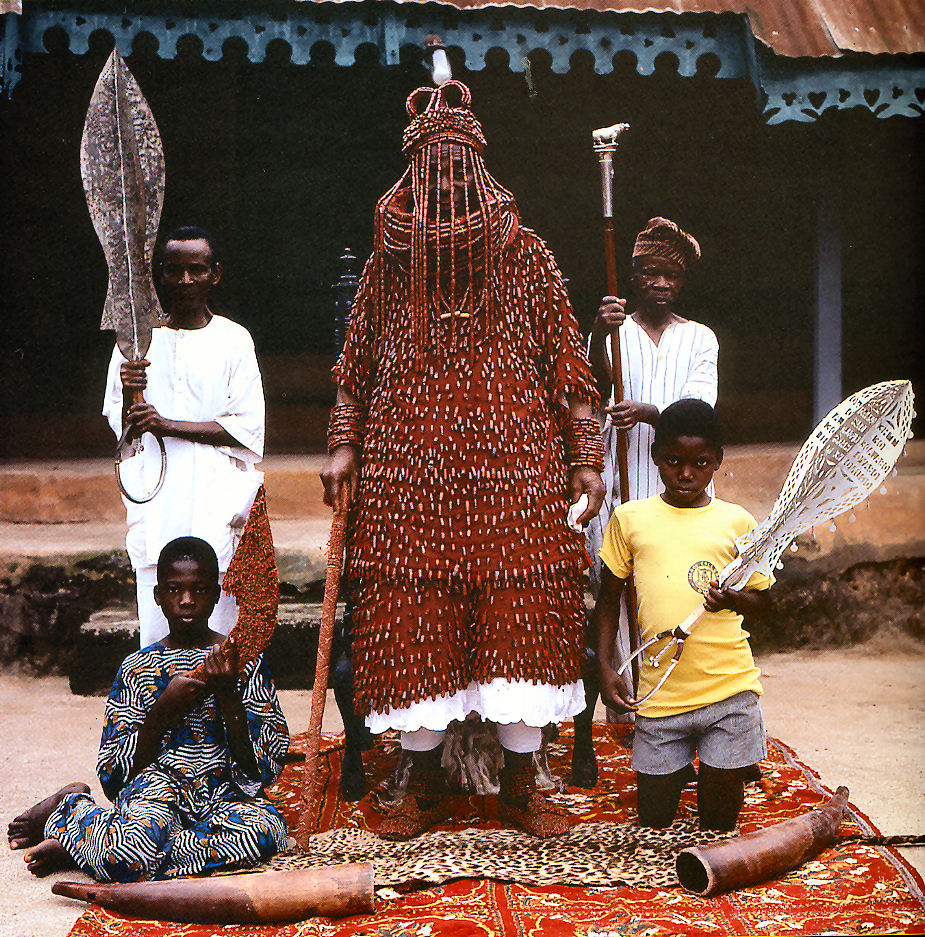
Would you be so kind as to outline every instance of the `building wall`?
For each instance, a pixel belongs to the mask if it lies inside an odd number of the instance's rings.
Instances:
[[[648,78],[628,69],[597,76],[579,56],[564,77],[534,67],[532,91],[499,57],[482,71],[465,74],[489,142],[487,166],[517,197],[523,220],[547,238],[568,281],[580,323],[589,329],[604,282],[598,166],[590,145],[590,130],[622,120],[632,126],[616,158],[615,205],[621,281],[627,289],[633,236],[653,213],[670,216],[700,239],[705,259],[687,287],[686,313],[714,327],[720,339],[720,402],[732,442],[801,440],[812,426],[815,207],[822,193],[834,193],[843,208],[844,393],[881,379],[918,376],[921,351],[922,121],[843,111],[812,124],[763,125],[749,82],[680,77],[667,65]],[[326,375],[333,360],[333,284],[346,245],[363,259],[371,247],[373,205],[405,166],[399,151],[406,94],[428,78],[416,63],[383,69],[373,58],[345,69],[326,64],[322,49],[309,66],[250,62],[232,41],[220,63],[203,61],[194,42],[181,42],[178,58],[164,62],[143,35],[127,61],[149,102],[162,134],[168,172],[162,228],[197,222],[213,230],[224,248],[225,275],[215,306],[248,327],[255,338],[267,385],[269,452],[317,451],[323,448],[325,414],[334,393]],[[105,455],[113,442],[98,412],[112,336],[97,330],[108,274],[83,201],[78,158],[83,119],[95,80],[112,45],[99,33],[86,56],[71,55],[63,35],[51,35],[48,54],[28,55],[11,99],[0,103],[0,447],[7,458]]]

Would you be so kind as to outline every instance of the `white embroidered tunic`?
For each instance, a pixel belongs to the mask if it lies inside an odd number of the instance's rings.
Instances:
[[[263,457],[265,414],[264,394],[252,339],[246,328],[215,314],[204,328],[194,330],[154,328],[148,353],[146,400],[166,419],[194,422],[217,422],[241,445],[220,447],[165,436],[167,467],[163,488],[149,503],[137,505],[125,499],[128,527],[126,546],[134,568],[155,565],[162,546],[176,537],[191,535],[207,540],[216,551],[220,568],[226,570],[262,476],[254,467]],[[146,492],[154,488],[160,465],[160,451],[152,437],[146,435],[143,453],[122,463],[122,479],[129,491]],[[117,437],[122,433],[122,386],[118,370],[123,358],[117,346],[110,361],[103,411]]]

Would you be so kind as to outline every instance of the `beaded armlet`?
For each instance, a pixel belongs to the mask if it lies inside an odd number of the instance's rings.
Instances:
[[[586,466],[602,473],[604,466],[604,446],[598,421],[594,418],[570,418],[565,428],[564,438],[566,461],[570,468]]]

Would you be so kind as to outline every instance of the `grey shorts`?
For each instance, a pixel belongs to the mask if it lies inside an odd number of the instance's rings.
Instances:
[[[638,772],[654,775],[667,775],[679,770],[692,761],[696,752],[703,764],[722,769],[741,768],[759,762],[767,755],[766,732],[758,695],[749,689],[727,699],[678,715],[653,718],[637,715],[633,745],[632,768]]]

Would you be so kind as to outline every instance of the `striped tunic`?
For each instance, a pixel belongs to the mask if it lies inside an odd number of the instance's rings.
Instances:
[[[631,315],[625,319],[620,331],[620,349],[625,399],[656,406],[660,412],[671,403],[684,398],[698,398],[714,406],[717,398],[717,374],[718,342],[713,330],[702,324],[688,320],[668,324],[657,346]],[[595,562],[590,578],[594,595],[599,590],[601,563],[598,555],[606,528],[614,509],[620,502],[617,461],[617,434],[608,417],[604,417],[602,429],[605,446],[605,467],[603,475],[607,493],[600,513],[587,527],[588,549]],[[644,499],[659,493],[664,489],[650,452],[655,428],[647,423],[640,423],[626,433],[629,500]],[[611,344],[607,339],[604,346],[609,360]]]
[[[259,795],[278,777],[288,745],[288,730],[263,656],[249,663],[238,683],[260,777],[247,777],[233,760],[226,740],[224,724],[214,696],[209,694],[164,736],[158,756],[134,778],[130,778],[140,728],[152,706],[174,676],[194,669],[204,658],[208,649],[170,649],[156,643],[125,658],[107,702],[97,769],[104,792],[112,802],[112,808],[99,807],[89,794],[68,794],[52,812],[45,825],[45,837],[58,840],[83,871],[100,881],[134,881],[196,874],[210,869],[251,864],[286,847],[285,821],[275,807]]]

